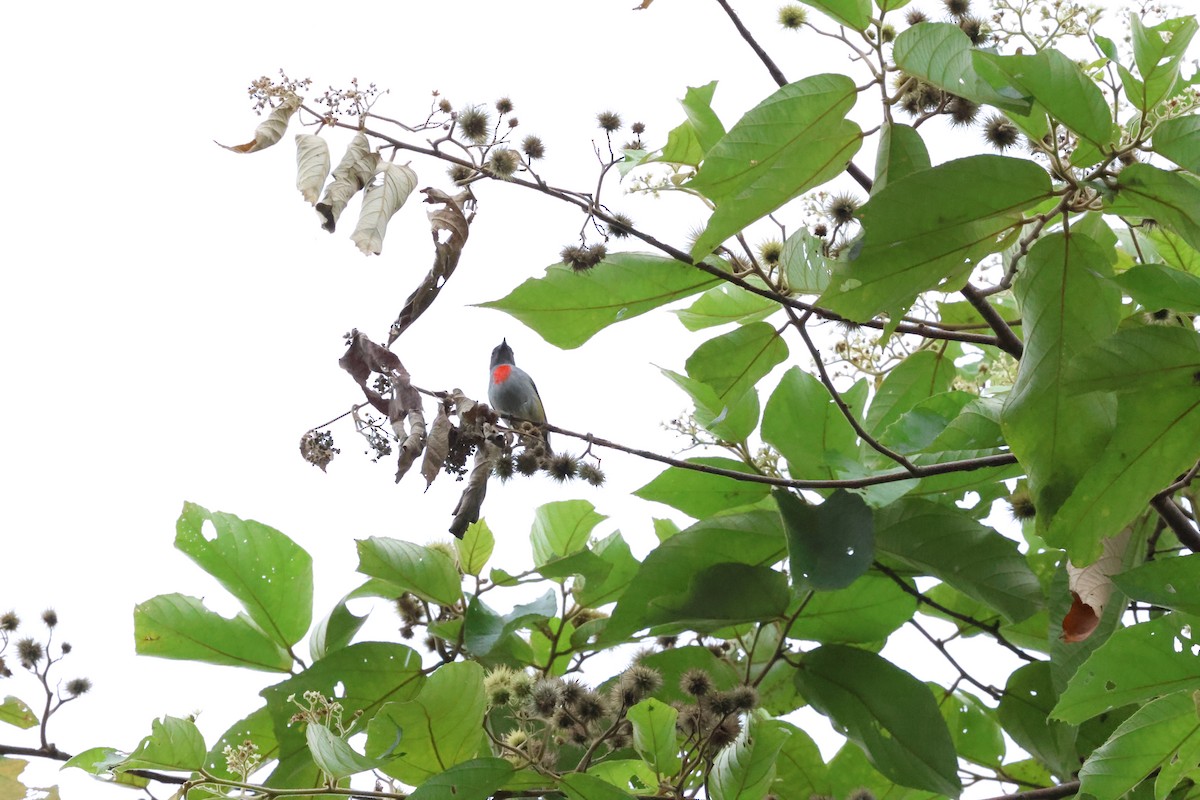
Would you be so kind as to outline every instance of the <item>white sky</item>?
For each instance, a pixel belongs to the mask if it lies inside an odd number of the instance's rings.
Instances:
[[[244,91],[251,78],[284,70],[323,86],[373,81],[393,91],[376,106],[379,113],[408,120],[423,118],[435,88],[457,107],[511,96],[524,133],[539,133],[549,147],[543,175],[554,184],[586,190],[594,186],[595,113],[610,108],[647,125],[646,141],[660,143],[683,116],[676,102],[687,88],[719,79],[714,106],[727,126],[777,87],[713,2],[663,0],[644,12],[630,11],[634,0],[422,3],[250,4],[219,0],[202,4],[9,3],[0,30],[0,69],[11,107],[0,141],[7,156],[0,317],[5,365],[2,554],[0,610],[16,609],[39,636],[38,613],[49,605],[60,611],[59,636],[75,645],[58,677],[89,676],[96,688],[53,721],[50,738],[69,753],[100,745],[132,749],[156,716],[196,712],[208,742],[259,702],[255,692],[276,679],[268,674],[133,657],[132,607],[167,591],[201,596],[226,614],[235,608],[212,581],[173,548],[174,522],[185,499],[276,526],[316,557],[317,618],[356,584],[354,539],[378,534],[420,541],[443,538],[460,486],[443,475],[426,495],[415,471],[399,487],[392,484],[394,464],[372,465],[346,421],[332,430],[343,452],[325,475],[299,458],[300,434],[361,399],[338,365],[343,333],[356,326],[379,339],[432,261],[424,208],[415,202],[394,218],[381,257],[365,258],[349,240],[356,199],[335,235],[325,233],[294,187],[293,125],[282,144],[259,155],[235,155],[212,144],[248,141],[257,122]],[[699,341],[670,318],[656,314],[608,329],[576,351],[558,351],[508,316],[468,305],[499,297],[555,260],[583,222],[575,210],[516,188],[484,183],[476,189],[481,205],[457,273],[436,304],[395,347],[418,386],[461,389],[483,399],[489,350],[505,335],[537,382],[553,423],[663,452],[679,446],[659,426],[686,407],[686,398],[658,376],[656,365],[677,369]],[[551,499],[588,498],[646,552],[651,518],[673,512],[627,496],[660,468],[606,452],[606,490],[533,479],[492,486],[485,508],[502,566],[524,563],[532,508]],[[813,35],[781,31],[775,21],[777,3],[739,2],[743,18],[791,79],[846,68],[846,57]],[[695,200],[624,198],[614,183],[606,200],[667,241],[679,243],[703,214]],[[116,796],[78,772],[30,767],[35,783],[61,782],[66,798]],[[414,160],[421,185],[448,186],[439,165]],[[0,683],[0,693],[36,700],[31,683],[16,678]],[[5,726],[0,743],[34,743]],[[329,135],[335,161],[348,135]],[[855,160],[869,172],[873,142]],[[381,608],[384,636],[394,620]]]

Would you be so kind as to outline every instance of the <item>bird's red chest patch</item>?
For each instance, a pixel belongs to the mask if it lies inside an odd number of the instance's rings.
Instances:
[[[500,384],[506,381],[510,376],[512,369],[512,365],[497,365],[492,371],[492,382],[495,384]]]

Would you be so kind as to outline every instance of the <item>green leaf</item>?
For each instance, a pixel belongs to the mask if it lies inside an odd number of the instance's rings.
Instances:
[[[775,760],[791,732],[789,727],[775,720],[752,714],[734,742],[720,751],[715,759],[706,784],[709,796],[714,800],[762,800],[776,776]]]
[[[493,552],[495,543],[494,535],[484,519],[470,525],[462,538],[454,540],[459,560],[459,564],[464,573],[479,577]]]
[[[858,495],[838,490],[820,505],[810,505],[788,490],[776,489],[772,493],[779,508],[787,535],[790,573],[795,591],[801,592],[811,588],[822,591],[844,589],[853,583],[870,568],[874,557],[874,522],[870,510]]]
[[[693,258],[701,259],[709,255],[722,241],[811,188],[821,184],[840,173],[861,144],[861,128],[845,118],[858,97],[852,79],[841,75],[817,75],[786,85],[751,110],[711,149],[697,174],[686,186],[705,195],[718,206],[692,249]]]
[[[594,528],[608,517],[597,513],[590,502],[583,500],[569,500],[547,503],[537,508],[530,534],[535,565],[540,567],[559,557],[566,556],[584,549]]]
[[[531,622],[545,621],[557,615],[557,601],[555,592],[552,588],[535,601],[517,606],[507,615],[499,615],[477,597],[471,598],[464,624],[464,644],[470,652],[477,656],[488,656],[507,637],[520,628],[529,626]]]
[[[22,701],[18,698],[13,696],[6,696],[0,706],[0,721],[19,728],[26,729],[36,726],[39,720],[32,710]]]
[[[950,390],[958,374],[951,357],[932,350],[922,350],[911,354],[888,373],[874,395],[864,421],[865,429],[874,436],[879,436],[890,426],[924,400]]]
[[[1103,276],[1102,265],[1106,263],[1103,250],[1087,237],[1055,233],[1042,238],[1030,250],[1025,268],[1019,273],[1013,288],[1021,307],[1026,344],[1016,380],[1003,409],[1002,425],[1008,444],[1028,473],[1040,529],[1046,525],[1100,453],[1111,432],[1115,414],[1115,399],[1101,394],[1078,395],[1069,391],[1062,380],[1068,364],[1076,355],[1112,334],[1120,318],[1120,295]]]
[[[1200,720],[1193,692],[1177,692],[1153,701],[1138,710],[1125,720],[1105,743],[1091,754],[1080,770],[1080,793],[1090,795],[1100,800],[1117,800],[1157,769],[1166,768],[1181,751],[1200,753]]]
[[[897,65],[906,73],[934,86],[977,103],[995,106],[1011,113],[1030,114],[1032,102],[1010,87],[994,89],[976,73],[972,57],[975,49],[968,37],[956,24],[930,22],[911,26],[897,36],[893,48],[893,57]]]
[[[462,594],[459,574],[452,560],[440,551],[410,542],[384,537],[373,537],[356,542],[359,559],[358,572],[384,580],[425,600],[445,606],[455,605],[461,598]]]
[[[872,11],[871,0],[804,0],[805,3],[824,12],[836,22],[859,31],[865,31],[870,24]]]
[[[145,769],[175,771],[196,771],[203,767],[206,754],[203,738],[193,722],[188,719],[165,716],[160,720],[153,720],[151,734],[143,739],[139,745],[120,766],[121,770],[136,769]]]
[[[1114,125],[1111,112],[1100,88],[1072,59],[1055,49],[1047,48],[1034,55],[1018,55],[1002,56],[977,50],[972,56],[977,63],[981,60],[1006,78],[1008,83],[1035,100],[1050,114],[1080,136],[1101,148],[1107,147],[1114,138]]]
[[[357,616],[350,612],[343,598],[326,617],[315,626],[309,642],[310,655],[313,661],[318,661],[333,651],[348,646],[355,635],[366,621],[369,615]]]
[[[1134,299],[1149,310],[1168,308],[1183,313],[1200,313],[1200,277],[1160,264],[1148,264],[1134,266],[1114,279]]]
[[[157,595],[134,608],[135,651],[139,654],[175,659],[190,660],[268,671],[289,672],[293,659],[284,648],[255,625],[249,617],[240,613],[232,619],[225,618],[205,607],[200,599],[179,594]]]
[[[127,758],[127,754],[110,747],[94,747],[79,753],[64,763],[61,769],[73,768],[79,768],[92,775],[99,776],[105,776],[113,773],[114,768],[121,764]]]
[[[681,103],[687,117],[686,121],[669,132],[667,144],[658,160],[697,166],[709,151],[725,134],[724,126],[710,107],[717,83],[713,81],[701,87],[689,87]]]
[[[815,593],[787,632],[787,637],[825,643],[865,644],[882,641],[914,615],[918,602],[888,578],[867,573],[842,590]]]
[[[656,774],[644,760],[629,758],[618,758],[595,763],[590,766],[587,774],[600,778],[624,791],[639,792],[656,786]]]
[[[632,554],[629,546],[618,531],[593,544],[593,552],[609,567],[604,576],[584,575],[575,581],[573,588],[576,602],[582,607],[595,608],[617,600],[631,582],[639,567],[639,563]]]
[[[1053,773],[1065,780],[1078,769],[1079,763],[1075,745],[1077,731],[1075,727],[1049,718],[1057,699],[1051,677],[1049,663],[1035,662],[1020,667],[1010,675],[997,709],[998,717],[1005,731],[1019,746],[1042,762]]]
[[[704,158],[706,152],[701,143],[697,132],[690,122],[685,121],[668,133],[667,142],[658,157],[651,160],[697,167]]]
[[[777,302],[753,293],[733,284],[727,284],[707,290],[688,308],[671,312],[679,318],[684,327],[693,332],[715,326],[731,323],[745,324],[758,321],[779,310],[780,306]]]
[[[804,730],[783,721],[777,721],[778,726],[789,733],[776,759],[776,779],[770,790],[782,800],[810,800],[813,795],[832,795],[827,769],[817,745]]]
[[[1171,172],[1143,163],[1135,163],[1125,168],[1118,175],[1115,195],[1106,203],[1105,213],[1126,216],[1151,218],[1178,235],[1192,248],[1200,250],[1200,219],[1197,215],[1200,204],[1200,184],[1194,177],[1181,173]]]
[[[578,347],[609,325],[636,317],[658,307],[704,291],[718,284],[720,280],[691,268],[682,262],[649,254],[616,252],[592,269],[580,274],[563,264],[548,266],[545,277],[527,280],[502,299],[478,304],[508,313],[530,327],[551,344],[564,349]]]
[[[176,525],[175,546],[221,583],[224,588],[240,601],[252,620],[277,643],[286,648],[298,642],[308,630],[312,616],[313,575],[311,556],[281,532],[260,523],[219,512],[213,512],[191,503],[186,503]],[[207,537],[203,531],[205,523],[209,523],[216,534]]]
[[[1134,569],[1112,576],[1114,583],[1131,598],[1158,606],[1200,616],[1200,554],[1191,554],[1181,557],[1160,559],[1142,564]]]
[[[390,761],[394,747],[377,758],[370,758],[355,752],[349,743],[336,735],[323,725],[310,723],[306,727],[306,739],[314,761],[325,773],[335,780],[378,768]],[[397,730],[394,745],[400,744]]]
[[[1154,151],[1193,173],[1200,173],[1200,116],[1192,114],[1163,121],[1154,129],[1152,143]]]
[[[642,621],[647,625],[656,626],[670,623],[701,632],[709,632],[740,623],[764,621],[780,618],[785,614],[790,598],[786,576],[770,567],[735,563],[720,563],[703,568],[692,576],[686,589],[678,593],[661,595],[653,599],[646,607]]]
[[[872,764],[886,777],[903,785],[957,797],[962,788],[958,778],[955,748],[933,696],[927,687],[907,673],[873,653],[841,645],[826,645],[806,654],[796,676],[798,687],[811,704],[827,716],[865,751]]]
[[[374,718],[368,731],[367,755],[376,756],[392,747],[394,742],[394,726],[403,731],[403,753],[381,770],[415,787],[434,775],[474,758],[479,752],[484,737],[483,726],[486,702],[483,686],[483,668],[474,662],[459,662],[442,665],[430,675],[420,692],[412,701],[386,704]]]
[[[670,467],[649,483],[635,491],[634,495],[645,500],[661,502],[698,519],[704,518],[721,511],[755,503],[766,497],[771,490],[768,484],[739,480],[721,475],[678,467]],[[748,474],[755,474],[751,468],[740,461],[717,457],[687,459],[688,463],[709,467],[715,467]]]
[[[460,763],[444,772],[429,778],[408,795],[409,800],[485,800],[495,794],[513,773],[513,767],[508,761],[498,758],[479,758]]]
[[[660,778],[674,777],[680,769],[679,747],[676,732],[676,721],[678,714],[676,709],[659,700],[649,698],[638,703],[629,709],[626,715],[633,728],[633,744],[638,753],[652,765]]]
[[[721,516],[699,522],[669,538],[648,554],[614,609],[597,646],[624,641],[626,637],[647,626],[645,621],[646,609],[658,597],[686,592],[695,574],[712,565],[730,563],[770,566],[781,560],[787,552],[779,515],[773,511],[752,511]]]
[[[1105,391],[1126,392],[1140,392],[1187,388],[1197,385],[1196,376],[1200,370],[1200,335],[1190,328],[1159,326],[1143,326],[1121,329],[1111,337],[1082,352],[1071,361],[1066,377],[1068,388],[1077,392]]]
[[[744,393],[730,405],[722,401],[710,385],[663,368],[662,373],[690,396],[694,403],[696,421],[716,436],[726,441],[743,442],[753,431],[758,422],[759,405],[757,392],[752,390]]]
[[[919,171],[929,169],[932,165],[928,151],[920,134],[911,126],[889,122],[884,124],[881,132],[876,161],[874,186],[872,192],[877,193],[884,188],[889,181],[897,180]]]
[[[585,773],[569,773],[560,779],[560,788],[569,800],[633,800],[632,795],[601,779]]]
[[[1031,161],[995,155],[981,155],[959,159],[891,181],[868,201],[859,212],[865,234],[846,260],[837,262],[833,279],[818,304],[853,320],[865,320],[881,312],[908,306],[919,293],[936,288],[943,280],[1001,248],[1002,237],[1019,219],[1019,213],[1051,195],[1050,178],[1044,169]],[[990,187],[987,192],[976,191],[981,184]],[[923,198],[922,203],[913,203],[914,196]]]
[[[248,740],[255,744],[264,764],[278,759],[280,755],[279,743],[275,734],[270,710],[265,705],[260,707],[232,725],[210,747],[205,760],[205,769],[208,773],[227,780],[240,780],[240,774],[230,771],[224,753],[225,746],[236,748]],[[307,744],[305,740],[304,746],[299,753],[304,754]]]
[[[1196,671],[1191,629],[1186,619],[1176,612],[1156,619],[1119,629],[1085,661],[1072,678],[1052,713],[1059,719],[1076,724],[1107,710],[1174,692],[1200,688],[1200,673]]]
[[[687,359],[686,370],[689,376],[710,386],[720,402],[728,404],[734,403],[755,386],[757,382],[788,357],[788,349],[782,338],[771,325],[764,322],[748,324],[705,342]]]
[[[1019,621],[1037,612],[1042,607],[1042,588],[1013,541],[981,524],[958,508],[922,499],[906,499],[877,512],[875,541],[877,550],[899,560],[924,574],[929,574],[997,610],[1010,620]]]
[[[824,254],[822,240],[803,227],[786,237],[780,259],[787,288],[795,293],[820,295],[827,288],[832,274],[831,261]]]
[[[1170,96],[1176,86],[1181,64],[1191,40],[1197,32],[1198,24],[1194,16],[1185,16],[1167,20],[1153,27],[1145,26],[1137,14],[1130,14],[1130,30],[1136,65],[1144,83],[1144,93],[1139,96],[1131,96],[1129,100],[1144,111],[1148,111]]]
[[[931,689],[937,697],[940,693],[939,709],[955,743],[956,750],[962,758],[987,767],[997,768],[1003,763],[1005,748],[1003,733],[993,710],[984,705],[979,699],[963,691],[946,692],[939,687],[931,685]]]
[[[763,414],[762,439],[775,447],[786,460],[789,474],[796,479],[830,479],[839,477],[841,472],[852,468],[859,460],[857,435],[823,384],[815,377],[796,367],[790,367],[768,400]],[[853,413],[861,418],[867,394],[866,381],[861,381],[841,396]]]

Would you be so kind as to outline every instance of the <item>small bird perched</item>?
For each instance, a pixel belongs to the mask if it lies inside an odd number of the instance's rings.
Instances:
[[[493,349],[491,356],[490,377],[488,392],[489,403],[496,412],[502,415],[541,424],[547,422],[542,402],[535,383],[527,373],[515,366],[513,351],[505,340]],[[546,449],[550,449],[548,435],[543,432]]]

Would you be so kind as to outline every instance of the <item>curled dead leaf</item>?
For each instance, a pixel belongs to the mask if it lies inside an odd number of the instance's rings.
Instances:
[[[421,471],[427,482],[427,490],[442,470],[444,463],[449,452],[451,430],[452,426],[447,410],[446,403],[439,404],[438,413],[430,428],[427,439],[424,458]]]
[[[457,538],[462,538],[470,524],[478,521],[486,493],[488,480],[493,470],[495,462],[500,454],[500,448],[486,438],[476,450],[474,464],[463,492],[453,512],[454,517],[448,531]]]
[[[408,409],[404,420],[407,424],[408,431],[407,435],[403,435],[404,423],[393,421],[393,428],[401,442],[399,450],[397,472],[395,478],[397,483],[401,480],[424,449],[426,445],[426,427],[422,406],[418,403],[416,407]]]
[[[323,198],[316,205],[316,209],[322,219],[322,228],[331,233],[335,230],[337,221],[350,199],[370,182],[379,162],[379,154],[371,152],[369,140],[360,133],[355,135],[332,174],[333,180],[326,189]]]
[[[380,255],[389,220],[403,205],[418,181],[416,173],[408,166],[389,163],[382,163],[377,166],[375,173],[378,179],[366,187],[361,213],[351,239],[364,254]]]
[[[240,153],[248,153],[257,152],[272,146],[280,141],[287,128],[290,118],[301,106],[303,99],[297,95],[291,94],[284,99],[280,106],[276,107],[256,129],[254,139],[243,144],[230,146],[217,143],[223,148]]]
[[[1126,528],[1118,534],[1104,540],[1101,556],[1093,563],[1084,567],[1077,567],[1067,561],[1068,584],[1072,597],[1072,605],[1062,622],[1062,640],[1066,642],[1080,642],[1088,638],[1098,625],[1115,587],[1111,576],[1124,571],[1125,558],[1131,536],[1131,528]]]
[[[297,188],[302,194],[305,200],[312,205],[316,204],[330,168],[330,157],[328,145],[324,138],[310,134],[297,134],[295,138],[296,142],[297,176]]]
[[[418,287],[408,297],[398,317],[391,327],[388,340],[389,346],[432,304],[456,268],[469,233],[469,225],[474,216],[468,217],[463,210],[470,196],[464,193],[452,197],[434,188],[426,188],[421,191],[427,196],[424,202],[442,206],[428,213],[435,250],[433,265]]]

